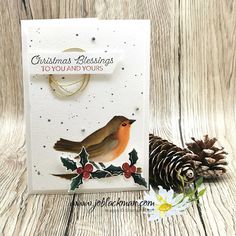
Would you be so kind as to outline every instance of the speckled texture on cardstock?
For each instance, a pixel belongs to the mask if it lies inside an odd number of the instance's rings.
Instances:
[[[132,125],[128,144],[123,153],[113,161],[114,165],[121,165],[129,159],[128,153],[135,148],[139,157],[137,165],[142,168],[142,174],[148,181],[148,140],[149,62],[150,28],[148,20],[115,20],[75,19],[71,20],[48,20],[24,21],[22,25],[24,81],[27,134],[27,144],[29,187],[30,192],[34,193],[67,192],[70,181],[58,178],[51,174],[67,173],[60,160],[60,156],[72,158],[77,154],[68,152],[58,151],[53,148],[54,144],[61,138],[76,141],[81,141],[95,131],[104,126],[115,116],[123,116],[136,121]],[[69,48],[81,48],[87,51],[99,50],[106,53],[110,50],[122,50],[124,55],[112,74],[100,75],[92,74],[89,83],[85,90],[70,97],[58,97],[51,89],[48,82],[48,75],[30,74],[25,63],[27,54],[37,52],[61,52]],[[121,176],[95,180],[89,180],[77,191],[100,191],[140,189],[141,188],[132,181]],[[62,75],[54,75],[60,81],[71,79],[76,81],[77,75]]]

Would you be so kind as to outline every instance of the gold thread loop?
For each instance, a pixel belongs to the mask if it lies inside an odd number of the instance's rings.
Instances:
[[[78,81],[70,83],[60,83],[58,80],[57,81],[51,73],[48,78],[49,84],[51,88],[57,96],[63,97],[67,97],[72,96],[77,93],[80,92],[82,92],[87,86],[89,82],[90,78],[90,74],[85,74],[81,75],[84,77],[78,79]],[[84,52],[84,50],[79,48],[70,48],[63,51],[64,52]],[[80,84],[80,86],[73,91],[68,90],[68,87],[78,85],[76,84]]]

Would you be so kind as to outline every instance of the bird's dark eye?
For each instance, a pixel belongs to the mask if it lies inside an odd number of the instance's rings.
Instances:
[[[122,126],[126,126],[128,124],[124,123],[123,122]]]

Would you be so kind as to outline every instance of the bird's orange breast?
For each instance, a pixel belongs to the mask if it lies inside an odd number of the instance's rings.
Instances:
[[[123,153],[129,141],[130,135],[130,128],[128,128],[124,129],[118,130],[117,134],[118,144],[114,150],[113,151],[113,156],[114,160],[116,158]]]

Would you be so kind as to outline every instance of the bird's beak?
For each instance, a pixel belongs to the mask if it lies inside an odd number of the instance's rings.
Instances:
[[[129,120],[129,124],[131,124],[135,122],[137,120]]]

